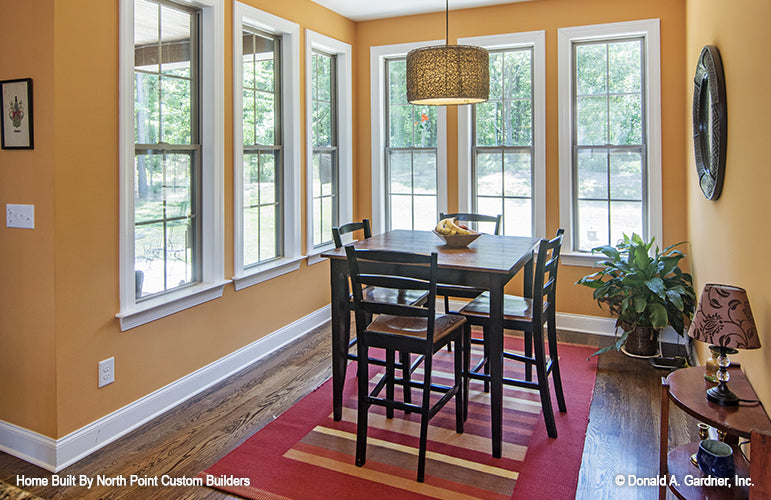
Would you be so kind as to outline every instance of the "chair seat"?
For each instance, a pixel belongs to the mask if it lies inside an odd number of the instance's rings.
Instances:
[[[421,305],[427,300],[428,292],[421,290],[400,290],[372,286],[368,286],[363,289],[363,298],[365,301],[407,305]]]
[[[398,316],[394,316],[386,314],[381,314],[367,327],[367,332],[372,333],[377,333],[426,339],[428,318]],[[466,322],[466,318],[459,315],[449,314],[435,315],[434,332],[434,342],[436,343],[444,337]]]
[[[533,305],[532,299],[511,295],[504,295],[504,307],[503,316],[504,322],[511,321],[532,321]],[[459,312],[465,316],[476,317],[489,317],[490,307],[490,303],[489,292],[485,292],[464,306]]]

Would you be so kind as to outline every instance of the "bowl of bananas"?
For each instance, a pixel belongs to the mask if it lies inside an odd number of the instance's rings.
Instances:
[[[452,248],[465,248],[482,234],[471,230],[466,226],[458,223],[457,218],[447,218],[440,220],[433,232],[445,242],[445,246]]]

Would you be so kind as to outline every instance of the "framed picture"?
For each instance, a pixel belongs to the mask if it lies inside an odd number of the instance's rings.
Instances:
[[[32,80],[31,78],[0,81],[0,108],[2,112],[0,116],[0,122],[2,130],[2,149],[33,149],[34,145],[33,136]]]

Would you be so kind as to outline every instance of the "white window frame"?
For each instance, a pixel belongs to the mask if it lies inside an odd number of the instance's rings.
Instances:
[[[301,247],[301,192],[302,176],[301,167],[300,108],[300,25],[236,1],[233,5],[233,149],[234,203],[234,286],[237,291],[299,269],[301,262],[304,258]],[[243,124],[242,69],[243,50],[242,31],[243,24],[281,38],[281,99],[282,111],[283,185],[283,256],[261,265],[245,267],[243,257]]]
[[[444,40],[433,41],[377,46],[372,46],[370,50],[371,119],[372,208],[371,227],[373,234],[383,233],[386,229],[386,170],[384,150],[386,145],[385,114],[385,63],[387,58],[396,57],[404,57],[411,49],[427,46],[444,44]],[[439,106],[437,113],[437,197],[438,213],[447,212],[447,131],[446,106]]]
[[[545,101],[546,90],[545,63],[545,31],[536,31],[476,37],[458,38],[458,44],[476,45],[491,50],[531,47],[533,51],[533,154],[532,219],[533,237],[546,237],[546,139],[545,124],[546,120]],[[473,207],[472,190],[474,180],[472,176],[472,105],[458,106],[458,203],[460,212],[471,212]]]
[[[182,4],[202,9],[201,28],[201,101],[200,106],[201,120],[202,166],[201,281],[195,285],[174,290],[140,301],[135,298],[134,171],[135,166],[134,125],[134,0],[121,0],[119,27],[119,182],[120,198],[119,215],[119,262],[120,312],[115,316],[120,319],[121,330],[127,330],[222,296],[224,287],[229,281],[224,278],[224,0],[176,0]]]
[[[351,45],[307,29],[305,33],[306,117],[306,161],[307,169],[306,192],[307,216],[306,249],[309,265],[326,260],[320,256],[321,252],[334,248],[334,242],[314,248],[313,243],[314,226],[313,228],[313,155],[312,132],[313,118],[312,95],[312,59],[314,50],[319,50],[336,56],[336,110],[338,169],[338,220],[341,225],[352,221],[353,213],[352,102],[352,52]]]
[[[560,206],[560,224],[565,230],[563,249],[560,255],[562,263],[569,265],[591,266],[603,259],[602,255],[572,251],[574,243],[572,231],[574,219],[572,193],[573,178],[572,159],[572,123],[573,118],[572,89],[574,73],[572,53],[572,42],[587,41],[601,41],[634,36],[643,36],[646,54],[645,69],[647,79],[644,91],[646,100],[647,168],[648,206],[646,207],[650,234],[661,244],[663,237],[661,123],[660,19],[643,20],[566,28],[558,29],[559,137]]]

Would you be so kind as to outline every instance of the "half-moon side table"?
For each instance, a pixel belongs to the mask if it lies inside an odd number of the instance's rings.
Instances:
[[[678,498],[687,500],[708,498],[712,500],[725,499],[747,499],[749,495],[749,479],[744,479],[748,484],[736,484],[731,480],[732,487],[698,485],[698,480],[707,476],[691,463],[690,456],[698,450],[699,442],[689,443],[668,452],[669,418],[669,401],[674,402],[679,408],[698,420],[726,433],[726,440],[734,449],[734,460],[738,478],[749,478],[749,466],[738,449],[738,438],[750,439],[752,432],[766,434],[771,433],[771,422],[761,403],[751,403],[741,402],[739,406],[725,407],[709,402],[706,397],[706,390],[714,385],[704,379],[705,367],[699,366],[672,371],[667,378],[662,378],[660,455],[660,478],[667,478],[659,486],[659,500],[665,500],[667,484]],[[729,387],[743,400],[757,401],[758,397],[745,375],[739,367],[730,367]],[[686,475],[697,481],[686,481]],[[763,478],[751,478],[756,483]],[[669,480],[673,476],[677,482]]]

